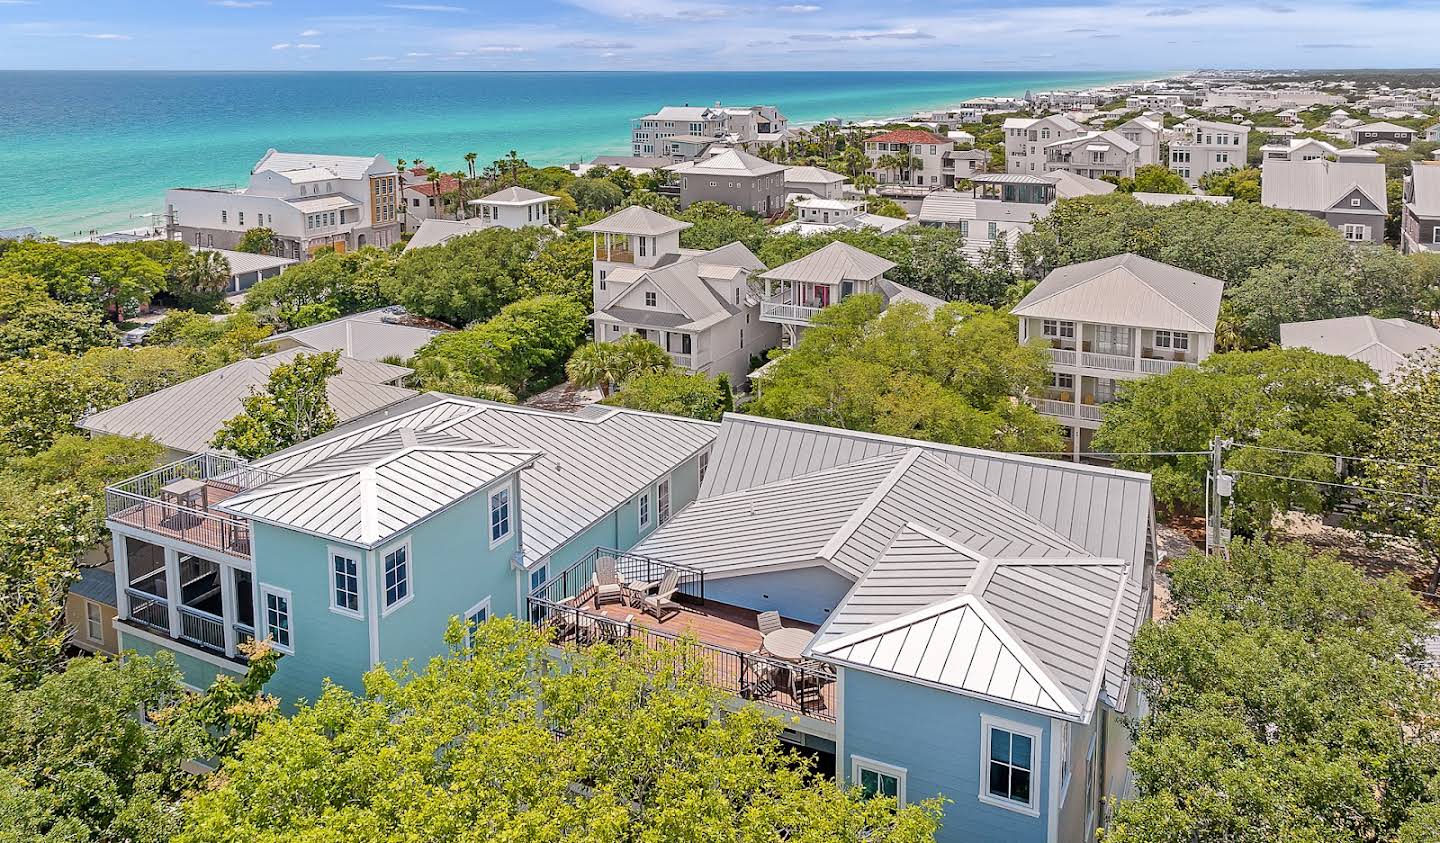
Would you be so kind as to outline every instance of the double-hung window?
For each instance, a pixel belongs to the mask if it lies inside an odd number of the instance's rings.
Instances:
[[[410,579],[409,554],[410,546],[408,541],[392,547],[383,553],[384,607],[387,612],[406,602],[412,595]]]
[[[698,476],[699,482],[703,482],[708,470],[710,459],[710,455],[709,451],[704,451],[699,454],[698,459]]]
[[[467,650],[473,647],[473,634],[476,628],[488,621],[490,614],[491,597],[487,595],[484,599],[468,610],[463,617],[464,629],[464,644]]]
[[[287,653],[293,653],[293,638],[291,592],[262,584],[260,588],[262,597],[263,619],[263,633],[277,650]]]
[[[1049,338],[1062,338],[1073,339],[1075,335],[1075,323],[1070,321],[1046,319],[1042,321],[1042,336]]]
[[[1038,789],[1034,784],[1039,767],[1041,731],[1037,728],[992,718],[982,715],[982,760],[983,766],[979,798],[984,802],[1038,817]]]
[[[657,493],[658,523],[662,525],[670,518],[671,512],[671,487],[670,480],[667,478],[660,481],[657,487]]]
[[[490,547],[494,547],[508,538],[511,532],[511,490],[508,484],[503,488],[496,490],[489,495],[489,513]]]
[[[84,604],[85,608],[86,636],[91,642],[103,643],[104,638],[103,631],[103,619],[100,606],[97,602],[87,600]]]
[[[331,547],[330,552],[332,587],[331,592],[331,609],[339,613],[359,617],[363,614],[360,607],[360,564],[357,556],[352,552]]]
[[[650,506],[650,491],[641,492],[638,502],[638,527],[643,530],[649,526],[651,521]]]
[[[648,291],[644,293],[644,302],[646,307],[656,307],[658,299],[655,292]]]
[[[852,756],[852,783],[860,788],[866,798],[882,797],[895,800],[897,807],[903,807],[905,803],[905,789],[906,769],[858,756]]]

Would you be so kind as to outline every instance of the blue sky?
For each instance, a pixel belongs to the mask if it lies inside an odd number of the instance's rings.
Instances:
[[[0,0],[0,68],[309,70],[313,69],[742,70],[907,69],[1156,70],[1207,67],[1411,67],[1436,65],[1440,4],[1431,0],[1276,0],[1270,3],[1104,0],[1009,0],[959,3],[940,0],[380,0]]]

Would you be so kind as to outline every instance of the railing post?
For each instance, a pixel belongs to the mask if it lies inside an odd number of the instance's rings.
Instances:
[[[128,590],[130,584],[128,562],[128,549],[125,538],[122,534],[112,532],[112,556],[114,564],[114,576],[116,580],[117,617],[127,620],[130,616],[130,604]]]

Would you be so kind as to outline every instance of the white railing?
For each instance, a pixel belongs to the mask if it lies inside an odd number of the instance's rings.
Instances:
[[[1075,350],[1056,348],[1049,348],[1048,351],[1052,362],[1065,365],[1073,365],[1076,360],[1076,354]]]
[[[1189,361],[1177,361],[1147,358],[1140,358],[1140,371],[1149,374],[1165,374],[1179,368],[1197,368],[1197,364]]]
[[[1079,418],[1087,420],[1097,421],[1101,421],[1101,411],[1099,405],[1090,405],[1082,404],[1077,406]]]
[[[1074,416],[1074,411],[1075,405],[1071,402],[1067,402],[1050,399],[1041,399],[1039,409],[1042,414],[1069,418]]]
[[[1129,372],[1135,370],[1135,358],[1128,356],[1100,353],[1082,352],[1082,365],[1089,368],[1095,368],[1113,371]]]
[[[182,604],[177,607],[180,615],[180,638],[198,646],[221,653],[225,652],[224,630],[225,622],[223,618]]]
[[[812,319],[823,308],[772,302],[761,302],[761,318],[765,320],[803,324],[809,324]]]
[[[670,356],[675,366],[681,368],[687,369],[691,368],[693,358],[691,354],[677,353],[671,352]]]

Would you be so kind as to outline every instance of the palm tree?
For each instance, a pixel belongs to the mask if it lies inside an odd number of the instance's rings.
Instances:
[[[603,397],[609,396],[615,384],[622,380],[624,359],[622,354],[613,343],[594,342],[582,346],[573,353],[566,365],[566,374],[575,385],[584,389],[599,388]]]
[[[203,250],[194,253],[184,259],[179,268],[178,277],[188,289],[199,295],[215,295],[220,293],[226,288],[231,276],[231,270],[228,260],[217,251]]]
[[[469,176],[472,179],[476,177],[476,171],[475,164],[478,157],[478,154],[472,151],[465,154],[464,159],[467,164]]]
[[[437,217],[443,217],[443,199],[440,192],[440,183],[442,179],[442,174],[434,167],[429,167],[426,171],[426,179],[428,184],[432,185],[433,199],[436,203],[436,210]]]
[[[668,352],[656,344],[647,340],[639,334],[628,334],[614,344],[622,356],[623,363],[622,376],[617,382],[622,383],[635,375],[669,371],[673,366],[673,362]]]
[[[871,191],[877,184],[877,180],[871,175],[863,173],[853,178],[853,184],[864,192],[868,196]]]

